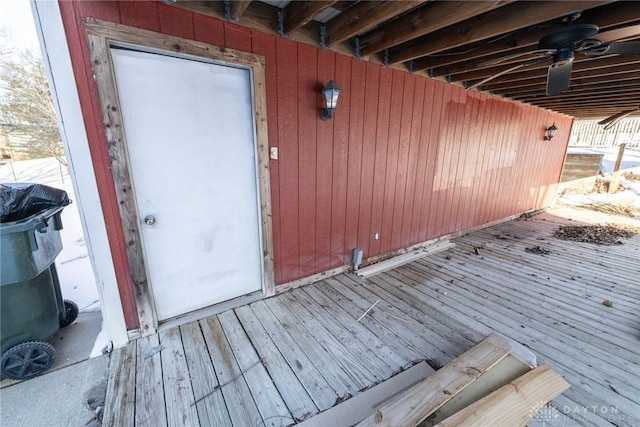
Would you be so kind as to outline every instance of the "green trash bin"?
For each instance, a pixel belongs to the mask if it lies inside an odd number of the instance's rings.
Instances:
[[[0,344],[1,348],[0,369],[2,376],[14,379],[28,379],[39,375],[49,368],[55,356],[55,349],[44,341],[56,332],[59,328],[72,323],[78,315],[78,306],[71,301],[63,300],[54,261],[62,248],[60,233],[62,226],[60,215],[63,207],[56,207],[44,210],[25,219],[0,224]]]

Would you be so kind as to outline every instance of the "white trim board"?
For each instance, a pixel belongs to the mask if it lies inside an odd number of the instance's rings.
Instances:
[[[114,268],[100,201],[77,89],[68,46],[58,2],[43,0],[31,0],[32,11],[40,43],[62,139],[67,157],[70,175],[91,262],[94,272],[101,305],[103,320],[110,339],[115,347],[122,347],[129,341]]]
[[[366,278],[385,271],[392,269],[428,255],[434,254],[453,247],[456,245],[448,241],[442,241],[434,245],[418,250],[400,255],[371,265],[358,270],[356,273],[358,276]]]

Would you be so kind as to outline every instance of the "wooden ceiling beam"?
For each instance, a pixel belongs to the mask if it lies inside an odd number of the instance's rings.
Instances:
[[[418,70],[431,69],[434,76],[453,74],[470,70],[476,68],[478,64],[484,61],[496,59],[508,54],[522,52],[536,48],[540,38],[553,31],[567,26],[555,19],[513,33],[504,35],[493,41],[482,41],[464,46],[462,53],[455,53],[455,50],[443,52],[447,55],[437,55],[424,57],[414,61],[414,69]],[[625,1],[612,4],[604,8],[596,8],[584,11],[577,23],[593,24],[599,26],[601,31],[614,27],[631,23],[636,23],[640,21],[640,1],[629,2]],[[451,69],[443,68],[450,65]]]
[[[596,99],[583,98],[567,100],[563,101],[559,100],[554,101],[532,100],[526,102],[532,103],[538,105],[544,105],[548,106],[555,105],[577,105],[581,106],[585,105],[604,104],[610,105],[613,104],[617,105],[621,103],[631,103],[640,104],[640,99],[637,94],[631,94],[623,96],[610,95]]]
[[[612,2],[609,0],[596,0],[592,1],[549,1],[542,3],[534,1],[519,1],[466,20],[455,25],[418,38],[406,45],[399,46],[391,50],[390,59],[392,63],[404,62],[460,46],[500,35],[556,18],[562,17],[574,12],[597,7]]]
[[[586,57],[580,58],[574,61],[573,72],[578,72],[591,70],[595,70],[623,65],[640,63],[640,56],[626,56],[614,55],[616,56],[598,57]],[[546,75],[548,69],[552,62],[550,59],[539,63],[516,70],[510,73],[496,78],[495,82],[501,82],[521,80],[539,76],[541,71]],[[450,77],[450,81],[464,81],[471,82],[487,78],[509,69],[515,65],[511,64],[454,75]],[[640,70],[640,66],[636,69]]]
[[[612,80],[617,80],[618,78],[613,76],[619,74],[635,74],[635,78],[640,78],[638,71],[639,67],[638,64],[629,64],[625,65],[615,66],[601,69],[581,71],[572,73],[571,82],[580,82],[584,80],[589,80],[600,77],[604,78],[603,82],[608,82]],[[518,77],[512,77],[511,80],[503,81],[489,81],[486,85],[482,85],[481,90],[492,90],[501,88],[530,86],[542,83],[546,84],[547,74],[543,69],[536,75],[530,75]]]
[[[389,0],[385,1],[362,1],[349,8],[326,23],[326,44],[330,46],[370,30],[376,26],[396,16],[414,8],[425,2],[425,0],[415,1],[398,1]]]
[[[312,0],[307,1],[292,1],[283,9],[284,19],[284,30],[285,34],[290,34],[302,27],[312,20],[316,15],[335,4],[337,0]]]
[[[594,85],[573,87],[559,95],[555,95],[552,97],[562,97],[572,95],[581,95],[608,92],[625,93],[628,91],[632,91],[636,89],[640,89],[640,81],[630,81],[624,82],[623,80],[622,84],[613,85],[609,84],[604,87],[601,85]],[[514,99],[537,98],[550,97],[542,91],[533,91],[526,93],[521,93],[513,95],[505,94],[503,95]]]
[[[546,91],[546,76],[523,82],[510,82],[498,84],[491,86],[482,87],[482,91],[488,91],[495,94],[502,94],[506,92],[513,93],[522,90],[527,90],[535,88]],[[608,84],[611,80],[610,76],[604,75],[606,76],[585,77],[578,79],[572,79],[571,82],[570,87],[579,86],[586,84]],[[638,76],[637,72],[616,75],[616,81],[629,80],[637,80]]]
[[[590,102],[597,102],[603,100],[608,100],[615,99],[617,96],[620,100],[635,99],[640,105],[640,90],[636,89],[635,91],[630,91],[623,94],[614,92],[610,92],[588,95],[579,95],[570,97],[549,99],[544,99],[543,97],[519,99],[517,100],[524,102],[534,102],[548,105],[578,102],[586,103],[587,99]]]
[[[231,0],[231,18],[234,20],[239,20],[240,18],[251,2],[251,0]]]
[[[546,96],[546,82],[541,83],[533,86],[525,87],[519,87],[507,89],[497,89],[491,90],[494,94],[511,97],[516,97],[522,94],[529,94],[531,93]],[[598,79],[593,79],[592,81],[588,81],[581,84],[576,83],[576,81],[571,82],[571,85],[567,92],[574,90],[587,91],[596,91],[603,86],[603,82]],[[605,84],[608,86],[626,86],[636,84],[640,81],[636,75],[629,73],[630,74],[618,75],[616,81],[613,82],[609,81]]]
[[[369,55],[433,32],[502,6],[512,2],[514,0],[462,2],[448,1],[431,2],[416,10],[386,24],[377,29],[363,35],[361,39],[362,55]]]

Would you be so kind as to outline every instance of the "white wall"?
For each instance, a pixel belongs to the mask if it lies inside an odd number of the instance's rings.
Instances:
[[[128,341],[126,326],[103,216],[85,128],[83,120],[69,52],[64,31],[58,2],[49,0],[33,0],[31,4],[42,52],[65,149],[85,237],[94,272],[99,293],[104,324],[110,339],[115,347],[124,346]]]

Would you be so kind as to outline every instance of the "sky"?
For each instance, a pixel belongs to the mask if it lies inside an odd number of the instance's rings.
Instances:
[[[7,42],[8,46],[13,46],[20,50],[28,48],[36,51],[40,50],[34,22],[31,11],[31,6],[29,0],[0,0],[0,29],[6,30],[8,38]]]

